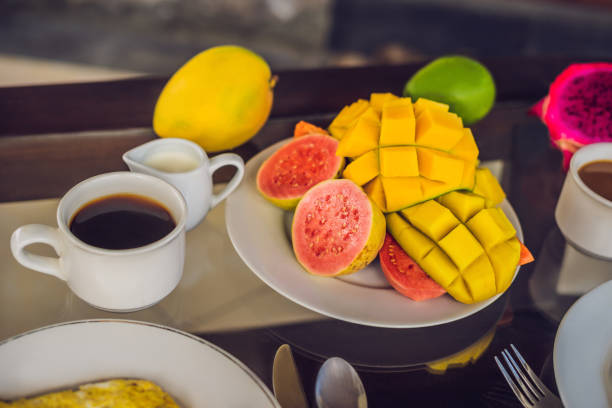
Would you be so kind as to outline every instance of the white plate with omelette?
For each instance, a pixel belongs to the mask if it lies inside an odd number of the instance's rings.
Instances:
[[[117,379],[142,379],[156,384],[182,408],[219,407],[280,407],[271,392],[259,378],[241,362],[228,353],[203,339],[172,328],[150,323],[125,320],[99,319],[68,322],[36,329],[3,341],[0,345],[0,401],[13,401],[20,398],[29,398],[59,391],[76,390],[82,385]],[[136,405],[140,397],[137,392],[132,392],[135,407],[145,405]]]

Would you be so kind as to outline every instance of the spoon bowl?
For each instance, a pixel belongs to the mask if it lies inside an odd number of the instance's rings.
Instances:
[[[315,397],[318,408],[367,408],[367,400],[365,390],[362,382],[357,372],[348,362],[341,358],[337,357],[332,357],[325,361],[318,372],[315,385]]]

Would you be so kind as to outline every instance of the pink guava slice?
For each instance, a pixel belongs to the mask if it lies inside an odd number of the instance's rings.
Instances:
[[[548,128],[551,141],[553,145],[563,152],[563,167],[567,170],[572,155],[581,147],[591,143],[612,141],[612,63],[583,63],[570,65],[551,84],[549,94],[532,107],[530,113],[538,115]]]
[[[294,253],[299,263],[311,274],[323,276],[335,276],[352,273],[363,268],[375,259],[384,242],[386,222],[381,210],[370,200],[363,190],[352,181],[345,179],[334,179],[319,183],[308,191],[297,205],[292,223],[292,238]]]
[[[292,210],[307,191],[319,182],[337,177],[344,165],[344,158],[336,156],[338,140],[324,134],[311,134],[294,139],[280,148],[265,161],[258,170],[256,183],[259,191],[264,197],[274,204],[286,210]]]

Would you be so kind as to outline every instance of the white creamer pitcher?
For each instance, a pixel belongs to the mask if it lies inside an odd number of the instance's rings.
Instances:
[[[209,159],[205,151],[197,144],[188,140],[176,138],[165,138],[155,140],[136,147],[123,154],[122,158],[131,171],[148,174],[164,180],[172,185],[182,193],[187,205],[187,214],[186,229],[190,230],[201,222],[209,211],[229,195],[240,183],[244,175],[244,160],[236,154],[230,153],[221,154]],[[237,171],[225,188],[218,194],[213,194],[212,174],[219,168],[227,165],[236,167]]]

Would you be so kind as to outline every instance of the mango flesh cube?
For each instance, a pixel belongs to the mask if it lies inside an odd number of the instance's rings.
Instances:
[[[484,198],[473,194],[462,192],[451,192],[438,197],[437,199],[441,204],[450,210],[460,221],[464,223],[466,222],[477,213],[484,208],[485,202]]]
[[[506,196],[498,181],[488,168],[477,168],[475,172],[475,185],[473,191],[474,193],[484,197],[486,200],[485,206],[492,207],[499,205],[504,200]]]
[[[474,303],[472,295],[469,290],[464,280],[459,277],[449,285],[446,289],[449,294],[455,299],[462,303],[469,304]]]
[[[425,178],[421,178],[421,188],[423,193],[423,197],[433,198],[444,194],[453,189],[452,186],[442,182],[437,181],[429,180]]]
[[[427,271],[428,275],[442,287],[447,288],[454,281],[459,278],[460,280],[459,271],[447,255],[438,247],[434,247],[421,261],[421,267]]]
[[[415,121],[414,110],[410,98],[397,98],[397,99],[385,101],[382,108],[380,138],[379,142],[381,146],[400,145],[407,145],[415,143]]]
[[[383,105],[386,101],[392,100],[399,99],[399,97],[391,93],[372,93],[370,96],[370,106],[380,115],[382,111]]]
[[[379,152],[380,158],[380,172],[383,177],[415,177],[419,175],[416,148],[411,146],[398,146],[396,147],[389,147],[381,148]]]
[[[390,232],[402,249],[407,252],[410,257],[417,262],[420,262],[435,246],[434,242],[432,241],[412,226],[404,219],[396,213],[391,213],[387,215],[387,225]]]
[[[420,185],[420,179],[417,177],[393,177],[389,178],[385,177],[381,177],[384,192],[387,211],[397,211],[402,209],[415,202],[422,201],[423,197]]]
[[[449,108],[449,105],[443,103],[437,102],[424,98],[418,98],[414,105],[415,115],[417,116],[421,114],[425,110],[439,110],[443,112],[448,112]]]
[[[477,161],[464,161],[464,169],[461,182],[460,183],[459,188],[469,190],[473,190],[476,182],[475,176]],[[485,202],[486,205],[486,199]]]
[[[488,212],[494,220],[499,228],[505,233],[505,237],[509,239],[516,236],[516,231],[514,227],[501,209],[497,207],[487,209]]]
[[[463,128],[463,135],[457,144],[452,148],[451,153],[459,157],[469,161],[475,161],[479,155],[479,151],[472,133],[469,128]]]
[[[460,159],[454,158],[448,154],[431,149],[421,148],[417,148],[417,154],[419,165],[419,173],[423,176],[431,180],[440,181],[451,185],[458,186],[462,180],[464,169],[464,162]]]
[[[364,114],[360,116],[355,125],[346,132],[340,141],[336,152],[336,156],[355,157],[363,154],[378,147],[378,141],[380,129],[380,122],[376,113],[370,107]]]
[[[498,245],[492,248],[488,252],[489,258],[495,270],[496,286],[497,292],[503,292],[508,288],[514,276],[516,267],[518,263],[520,255],[520,243],[517,238],[513,238]]]
[[[462,272],[462,276],[472,296],[473,302],[478,302],[489,298],[495,295],[496,291],[496,280],[494,271],[489,261],[489,259],[485,254],[481,254],[465,271]]]
[[[502,225],[501,226],[497,223],[496,216],[492,214],[491,210],[496,210],[493,208],[489,208],[480,211],[469,220],[468,220],[466,224],[470,230],[487,251],[494,246],[504,241],[513,237],[514,235]]]
[[[404,215],[412,225],[431,239],[437,242],[450,232],[454,228],[460,223],[450,211],[434,200],[430,200],[425,202],[408,208],[401,211],[402,215]]]
[[[357,120],[357,118],[367,110],[370,104],[366,100],[360,99],[350,105],[344,107],[331,123],[328,128],[331,135],[340,141],[348,129],[352,127]]]
[[[416,118],[416,143],[419,145],[438,149],[448,151],[458,143],[464,135],[461,120],[447,112],[443,112],[438,110],[425,110]]]
[[[346,166],[343,172],[343,177],[352,180],[358,185],[364,185],[379,174],[378,154],[377,150],[372,150],[360,156]]]
[[[465,269],[480,256],[485,254],[481,245],[465,226],[464,224],[460,224],[456,227],[437,243],[451,259],[458,268],[461,272]]]
[[[386,211],[386,203],[385,196],[382,183],[380,175],[375,178],[364,186],[364,190],[366,193],[372,200],[382,211]]]

